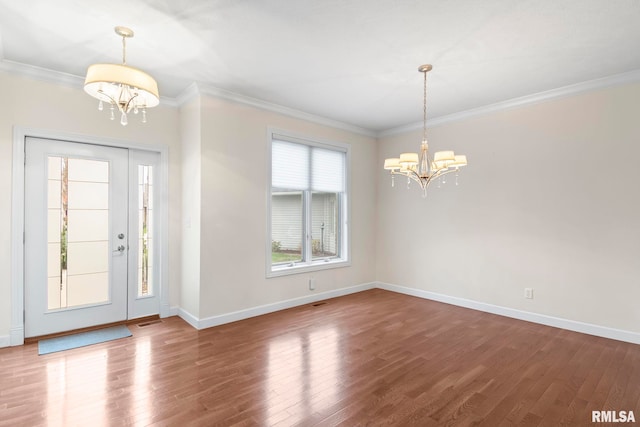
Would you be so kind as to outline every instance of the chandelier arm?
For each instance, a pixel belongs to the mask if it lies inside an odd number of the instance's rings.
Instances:
[[[138,97],[139,94],[137,93],[135,93],[128,101],[125,106],[124,109],[125,112],[128,112],[130,108],[130,105],[135,98]]]
[[[451,173],[455,171],[455,169],[445,169],[447,170],[442,170],[435,173],[429,178],[433,179],[438,178],[444,175]]]
[[[407,176],[413,180],[421,185],[421,188],[423,184],[422,183],[423,181],[419,174],[415,171],[411,170],[410,172]]]
[[[398,175],[403,176],[409,178],[419,184],[422,189],[424,189],[428,183],[429,178],[425,179],[421,177],[420,176],[416,171],[411,170],[404,172],[398,172],[391,170],[391,174],[394,175]]]
[[[454,172],[458,172],[460,170],[452,169],[446,169],[448,170],[440,171],[438,172],[429,177],[428,181],[430,182],[432,180]]]
[[[422,189],[426,188],[434,179],[439,178],[443,176],[454,172],[458,172],[460,170],[452,169],[446,169],[448,170],[439,171],[427,177],[422,177],[416,172],[412,170],[404,172],[394,171],[392,170],[390,171],[392,175],[398,175],[403,176],[409,178],[414,181],[420,185]]]
[[[111,104],[118,105],[117,101],[109,95],[103,91],[102,90],[98,90],[98,93],[105,96],[105,97],[109,98]]]

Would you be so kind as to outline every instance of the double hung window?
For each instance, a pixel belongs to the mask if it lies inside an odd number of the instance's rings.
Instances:
[[[347,245],[347,182],[348,146],[323,144],[277,134],[271,134],[271,176],[269,217],[270,247],[268,251],[268,263],[267,275],[272,276],[317,269],[341,266],[348,262]]]

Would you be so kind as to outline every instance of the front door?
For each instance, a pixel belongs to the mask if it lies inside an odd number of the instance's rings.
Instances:
[[[129,229],[128,225],[129,205],[129,154],[127,149],[27,137],[25,145],[25,337],[31,337],[125,320],[127,316]]]

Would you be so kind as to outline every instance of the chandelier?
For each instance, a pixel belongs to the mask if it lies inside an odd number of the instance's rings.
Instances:
[[[410,188],[411,181],[417,182],[423,191],[423,197],[426,197],[429,184],[434,180],[438,179],[438,183],[446,183],[445,175],[452,173],[456,173],[456,185],[458,185],[457,177],[460,167],[467,165],[466,155],[457,155],[452,151],[441,151],[435,152],[433,158],[429,154],[429,148],[426,135],[426,95],[427,73],[433,69],[432,65],[427,64],[419,66],[418,71],[424,74],[423,121],[423,136],[419,154],[417,153],[404,153],[400,154],[399,158],[387,158],[384,162],[384,169],[389,170],[392,178],[392,186],[394,186],[394,181],[395,175],[399,175],[407,177],[407,187]]]
[[[142,123],[146,123],[146,109],[157,106],[159,102],[159,95],[157,83],[150,75],[136,68],[126,65],[126,39],[134,36],[133,30],[118,25],[115,29],[116,34],[122,37],[122,64],[93,64],[88,68],[84,86],[85,92],[99,100],[98,110],[103,111],[105,101],[110,105],[110,119],[114,121],[116,106],[121,114],[120,123],[125,127],[128,123],[127,114],[132,111],[136,115],[140,110],[142,117]]]

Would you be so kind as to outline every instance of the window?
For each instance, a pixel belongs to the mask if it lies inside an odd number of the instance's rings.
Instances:
[[[152,267],[154,263],[152,247],[152,240],[154,232],[152,225],[153,209],[153,166],[138,164],[138,171],[138,261],[138,270],[137,297],[153,296],[155,291],[153,285]]]
[[[267,253],[267,276],[274,276],[348,265],[347,237],[347,187],[348,146],[344,145],[324,144],[272,133],[271,138],[271,171],[269,209],[269,243]]]

